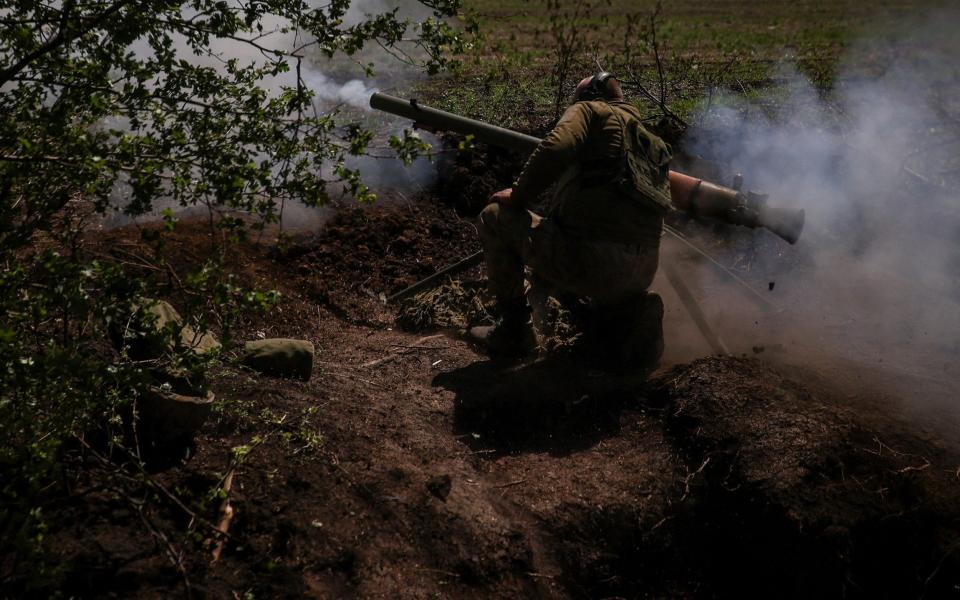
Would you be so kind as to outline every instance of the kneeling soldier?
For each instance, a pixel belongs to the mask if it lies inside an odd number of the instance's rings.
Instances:
[[[669,170],[670,150],[665,143],[642,126],[637,109],[625,101],[620,84],[611,73],[601,73],[579,82],[573,102],[553,129],[531,155],[513,187],[495,193],[480,216],[479,227],[490,287],[496,296],[499,321],[493,326],[472,328],[468,336],[495,357],[521,357],[535,350],[536,342],[525,294],[524,267],[529,266],[538,281],[546,282],[552,289],[589,298],[595,309],[597,334],[615,349],[614,356],[632,364],[655,365],[663,351],[662,324],[663,306],[659,296],[647,292],[657,270],[664,215],[670,208]],[[527,210],[554,181],[557,190],[545,217]]]

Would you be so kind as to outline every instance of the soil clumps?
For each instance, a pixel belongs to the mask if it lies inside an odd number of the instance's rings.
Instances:
[[[310,381],[276,379],[229,367],[211,378],[217,401],[187,461],[150,477],[146,488],[129,485],[141,473],[108,469],[90,452],[71,455],[89,465],[67,495],[50,500],[51,524],[45,540],[60,566],[54,584],[62,594],[86,597],[397,597],[401,598],[780,597],[944,597],[960,582],[956,539],[960,536],[960,455],[952,442],[913,434],[911,426],[821,385],[815,391],[758,359],[711,357],[665,369],[650,378],[605,374],[562,352],[508,368],[490,362],[451,336],[399,331],[379,294],[389,294],[478,249],[471,225],[438,204],[396,204],[340,210],[321,232],[296,238],[280,251],[248,243],[236,248],[236,274],[246,282],[282,291],[277,308],[241,325],[240,339],[297,337],[315,344],[314,373]],[[217,485],[233,466],[233,522],[219,562],[210,564],[209,531],[221,501]],[[185,227],[166,241],[184,258],[204,256],[208,239]],[[27,593],[29,583],[17,579],[16,557],[0,556],[4,589]],[[146,252],[135,231],[125,230],[103,238],[129,252]],[[32,594],[52,591],[33,581]],[[148,496],[130,497],[134,489],[148,489]]]

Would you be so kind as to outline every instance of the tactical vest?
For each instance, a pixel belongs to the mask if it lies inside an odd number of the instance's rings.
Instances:
[[[662,140],[644,128],[635,109],[627,105],[595,101],[590,103],[595,126],[600,124],[610,137],[618,130],[621,139],[607,138],[594,148],[568,168],[558,181],[557,190],[547,214],[566,231],[587,238],[658,248],[662,233],[663,215],[672,208],[668,181],[670,149]]]
[[[621,163],[611,182],[627,197],[644,205],[662,215],[673,209],[670,192],[669,177],[669,163],[672,157],[670,147],[662,139],[645,129],[636,115],[626,109],[610,106],[611,111],[620,123],[623,139]],[[628,112],[628,118],[624,118],[623,112]]]

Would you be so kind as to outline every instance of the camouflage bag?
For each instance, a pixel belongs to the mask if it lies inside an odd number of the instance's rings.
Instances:
[[[619,121],[624,142],[623,147],[623,163],[619,175],[615,180],[615,185],[627,196],[639,202],[661,215],[673,210],[669,181],[669,163],[672,157],[671,149],[662,139],[648,131],[632,113],[629,119],[624,119],[617,108],[610,107],[613,113]]]

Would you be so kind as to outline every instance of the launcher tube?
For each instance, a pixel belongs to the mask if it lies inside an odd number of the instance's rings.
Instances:
[[[375,109],[413,120],[416,123],[440,130],[451,131],[465,135],[473,135],[479,141],[523,153],[532,153],[541,140],[535,137],[437,109],[421,105],[414,100],[409,100],[378,92],[370,97],[370,106]],[[682,210],[689,210],[690,201],[702,181],[675,171],[670,171],[671,195],[675,206]],[[735,197],[737,192],[730,190]]]
[[[669,176],[672,202],[677,209],[701,216],[721,219],[731,223],[751,227],[766,227],[792,244],[796,242],[803,227],[804,215],[802,210],[774,209],[764,206],[765,196],[747,193],[708,182],[671,170]],[[416,123],[438,130],[451,131],[465,135],[472,135],[478,141],[526,154],[532,153],[542,140],[535,137],[437,109],[418,104],[416,100],[409,100],[377,92],[370,97],[370,107],[412,120]]]
[[[420,105],[414,100],[408,100],[377,92],[371,96],[370,104],[372,108],[404,117],[439,130],[451,131],[466,135],[473,135],[477,141],[527,154],[532,153],[541,140],[535,137],[437,109]]]

